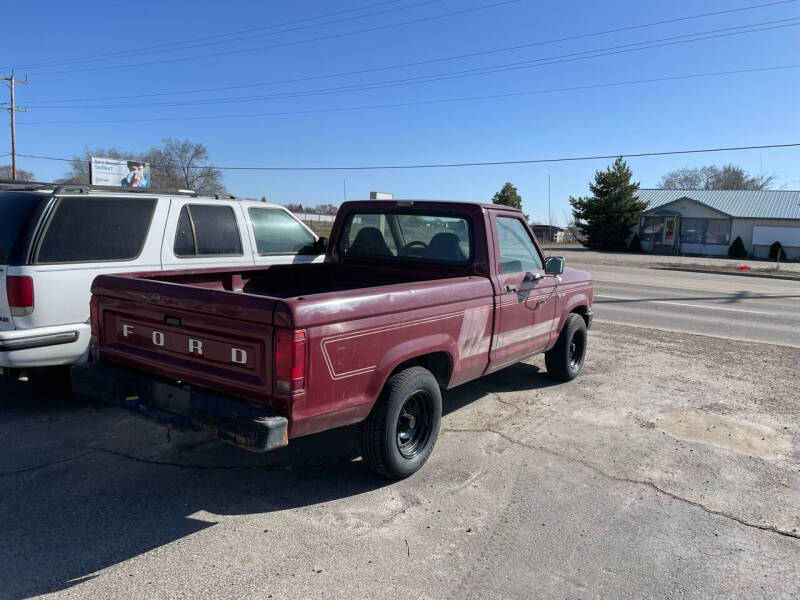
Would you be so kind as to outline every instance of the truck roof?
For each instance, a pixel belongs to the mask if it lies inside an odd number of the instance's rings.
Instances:
[[[435,209],[452,210],[462,210],[466,207],[474,207],[485,209],[506,210],[521,213],[521,210],[504,205],[489,203],[483,203],[466,201],[448,200],[404,199],[395,199],[391,200],[354,200],[345,202],[341,205],[340,210],[350,209],[356,207],[363,209],[380,209],[424,207],[425,210]]]

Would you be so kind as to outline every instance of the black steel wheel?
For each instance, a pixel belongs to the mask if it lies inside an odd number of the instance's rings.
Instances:
[[[398,416],[396,439],[399,452],[405,459],[414,459],[426,446],[431,433],[432,415],[431,416],[433,402],[426,390],[419,390],[407,399],[403,405]]]
[[[362,455],[368,466],[378,474],[395,479],[404,478],[414,473],[426,462],[432,451],[438,436],[441,419],[441,394],[437,381],[430,372],[422,367],[411,367],[393,375],[387,382],[371,413],[362,425]]]
[[[586,354],[588,342],[586,323],[581,315],[572,312],[566,320],[555,345],[545,353],[545,361],[548,374],[555,379],[562,381],[569,381],[575,378],[582,369]]]

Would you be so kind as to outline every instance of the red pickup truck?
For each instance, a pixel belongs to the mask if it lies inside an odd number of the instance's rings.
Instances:
[[[441,392],[544,352],[548,375],[563,381],[572,380],[582,369],[592,317],[593,285],[589,273],[565,268],[563,257],[545,258],[521,212],[501,205],[420,201],[364,201],[343,203],[334,224],[324,263],[215,270],[104,275],[94,280],[91,307],[93,363],[73,367],[73,389],[80,394],[107,401],[178,428],[200,430],[213,437],[258,452],[285,446],[289,439],[361,421],[363,458],[374,471],[393,479],[408,476],[425,464],[438,436],[442,409]]]

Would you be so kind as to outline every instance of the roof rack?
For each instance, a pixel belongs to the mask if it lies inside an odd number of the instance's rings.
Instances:
[[[192,190],[160,189],[94,185],[77,183],[70,183],[66,184],[55,184],[53,193],[54,195],[69,194],[87,194],[93,191],[100,191],[120,193],[161,194],[162,195],[182,195],[195,197],[201,195]]]

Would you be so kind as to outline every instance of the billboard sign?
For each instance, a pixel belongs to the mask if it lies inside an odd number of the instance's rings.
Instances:
[[[97,157],[91,157],[90,164],[90,179],[92,185],[146,188],[150,187],[150,165],[144,162],[131,160],[125,160]]]

